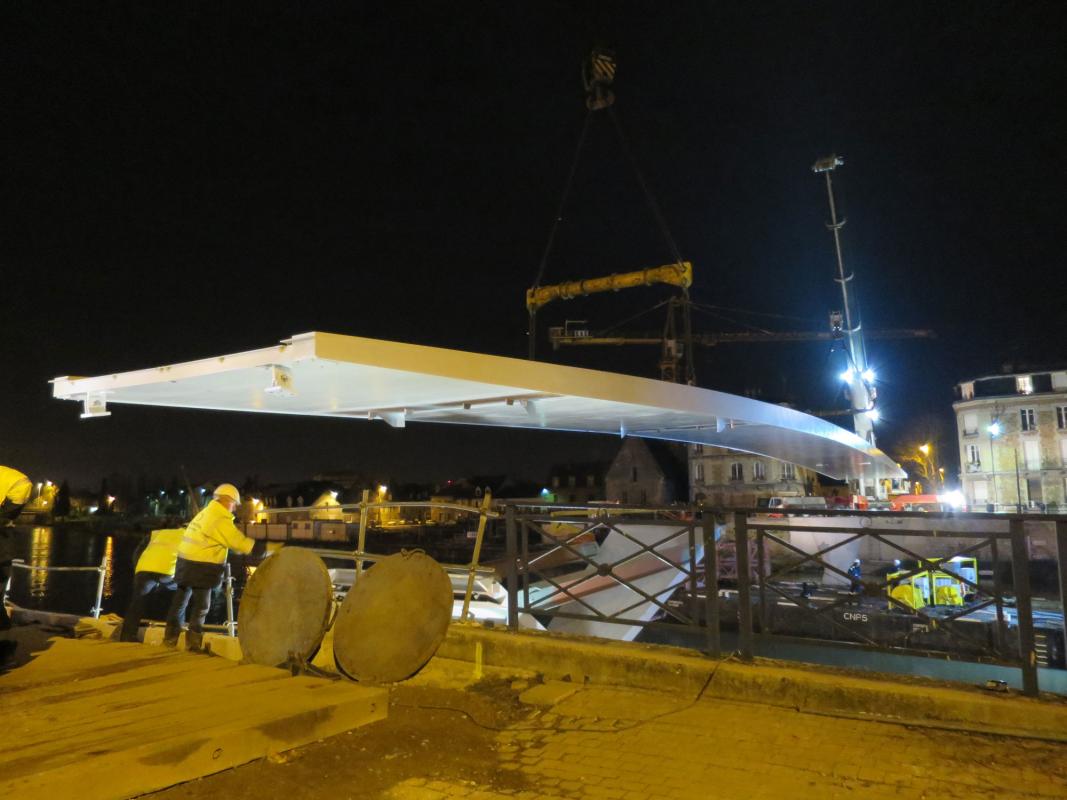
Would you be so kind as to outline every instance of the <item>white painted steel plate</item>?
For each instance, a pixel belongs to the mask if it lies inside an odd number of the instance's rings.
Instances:
[[[442,567],[431,557],[420,551],[397,553],[378,561],[355,582],[337,614],[333,629],[334,658],[338,668],[344,675],[355,680],[377,683],[396,682],[412,676],[430,660],[444,639],[452,616],[453,594],[451,581]]]
[[[103,413],[108,405],[124,404],[381,420],[398,427],[412,421],[615,434],[717,446],[767,456],[811,468],[834,478],[904,477],[903,471],[881,451],[845,429],[799,411],[717,391],[631,376],[532,361],[327,333],[316,332],[298,335],[274,347],[173,365],[88,378],[63,377],[52,380],[54,397],[85,402],[86,416]]]
[[[283,547],[265,560],[251,576],[242,594],[238,617],[238,631],[242,653],[246,660],[266,666],[278,666],[289,663],[291,654],[299,662],[308,662],[318,650],[329,623],[333,602],[332,585],[328,571],[321,558],[311,551],[297,547]]]

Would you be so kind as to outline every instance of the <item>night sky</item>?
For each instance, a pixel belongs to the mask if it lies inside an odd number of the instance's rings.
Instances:
[[[319,330],[516,356],[526,354],[524,291],[533,281],[585,113],[579,66],[593,44],[611,45],[619,61],[616,112],[684,257],[695,263],[695,301],[732,310],[694,316],[694,330],[825,329],[827,310],[839,307],[824,185],[809,166],[831,152],[847,159],[837,176],[847,263],[855,272],[867,328],[933,328],[938,341],[868,342],[880,379],[880,445],[891,452],[940,422],[952,442],[951,389],[957,380],[997,371],[1002,363],[1067,364],[1065,249],[1065,5],[1061,3],[511,3],[118,4],[10,2],[0,8],[3,128],[0,257],[0,461],[40,477],[92,486],[111,471],[169,479],[184,464],[193,480],[296,479],[321,470],[353,469],[394,480],[427,480],[508,471],[541,480],[552,462],[610,458],[618,442],[610,438],[415,425],[400,431],[375,423],[114,407],[112,418],[81,422],[77,405],[50,399],[49,378],[120,371],[261,347],[302,331]],[[607,117],[596,115],[544,282],[602,275],[671,261]],[[722,347],[697,353],[698,384],[819,409],[843,405],[835,377],[842,365],[826,344]],[[539,327],[578,317],[604,328],[664,298],[665,291],[647,290],[549,306]],[[551,351],[542,338],[539,351],[558,361],[655,376],[656,349]],[[657,329],[663,318],[652,315],[629,329]]]

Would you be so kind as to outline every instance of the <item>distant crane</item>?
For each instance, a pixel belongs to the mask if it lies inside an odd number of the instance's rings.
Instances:
[[[693,369],[690,353],[691,347],[679,342],[679,326],[688,343],[692,337],[689,307],[688,289],[692,283],[692,266],[690,262],[681,262],[649,269],[547,286],[534,287],[527,290],[527,306],[532,325],[538,309],[551,302],[604,292],[661,284],[676,286],[682,291],[681,297],[673,297],[656,307],[666,305],[667,313],[663,334],[646,343],[661,345],[660,373],[662,381],[677,382],[683,373],[683,362],[687,382],[692,383]],[[558,348],[556,337],[557,328],[551,328],[550,335],[554,348]],[[573,343],[593,343],[582,340]],[[683,318],[679,324],[679,314]]]

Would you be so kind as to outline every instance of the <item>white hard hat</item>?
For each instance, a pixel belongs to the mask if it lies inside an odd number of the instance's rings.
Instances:
[[[239,492],[235,486],[227,482],[216,487],[213,493],[213,497],[227,497],[233,499],[236,503],[240,503],[240,496]]]

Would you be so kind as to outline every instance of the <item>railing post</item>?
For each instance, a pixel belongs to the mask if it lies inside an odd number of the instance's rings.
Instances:
[[[1025,532],[1022,519],[1014,518],[1010,522],[1013,580],[1019,631],[1019,651],[1021,662],[1023,693],[1030,696],[1036,696],[1039,689],[1036,662],[1036,652],[1032,613],[1028,550]]]
[[[491,504],[491,493],[487,490],[484,495],[480,513],[473,555],[469,570],[467,583],[461,615],[460,619],[464,621],[467,619],[479,561],[481,549]]]
[[[236,622],[234,616],[234,607],[233,602],[234,598],[233,591],[233,578],[230,564],[227,560],[225,564],[225,593],[227,617],[227,627],[229,637],[236,637]]]
[[[360,505],[360,514],[357,544],[356,575],[357,581],[363,572],[364,562],[363,555],[365,551],[366,535],[369,516],[369,499],[370,493],[368,489],[363,490]]]
[[[1005,627],[1003,605],[1003,589],[1000,578],[999,569],[999,552],[997,535],[993,534],[990,539],[990,551],[993,569],[993,586],[996,614],[995,644],[998,658],[1005,658],[1005,647],[1004,643]]]
[[[717,544],[715,536],[714,516],[705,508],[702,512],[702,528],[704,552],[705,616],[707,654],[713,658],[721,658],[719,605]]]
[[[98,620],[101,612],[102,600],[102,596],[104,587],[107,564],[107,558],[105,554],[101,559],[100,565],[97,569],[98,575],[95,604],[92,610],[92,616]]]
[[[747,512],[734,512],[735,559],[737,568],[738,592],[738,631],[740,655],[743,661],[751,661],[753,657],[753,629],[751,595],[747,516]]]
[[[1067,650],[1067,521],[1061,519],[1055,523],[1056,527],[1057,559],[1058,566],[1059,588],[1061,607],[1064,611],[1061,621],[1063,629],[1065,650]]]
[[[757,554],[757,563],[756,567],[758,584],[760,617],[760,634],[763,635],[767,633],[768,629],[768,616],[766,582],[766,577],[764,573],[765,555],[765,544],[763,530],[756,530]]]
[[[699,612],[700,608],[698,594],[698,577],[696,535],[696,526],[695,511],[690,509],[689,520],[687,526],[688,549],[689,553],[688,564],[688,589],[690,600],[690,607],[688,611],[691,621],[690,625],[699,629]]]
[[[518,536],[515,517],[515,507],[509,504],[505,510],[506,532],[506,554],[507,562],[506,581],[508,594],[507,599],[507,623],[510,630],[514,631],[518,630],[518,595],[519,591]]]

